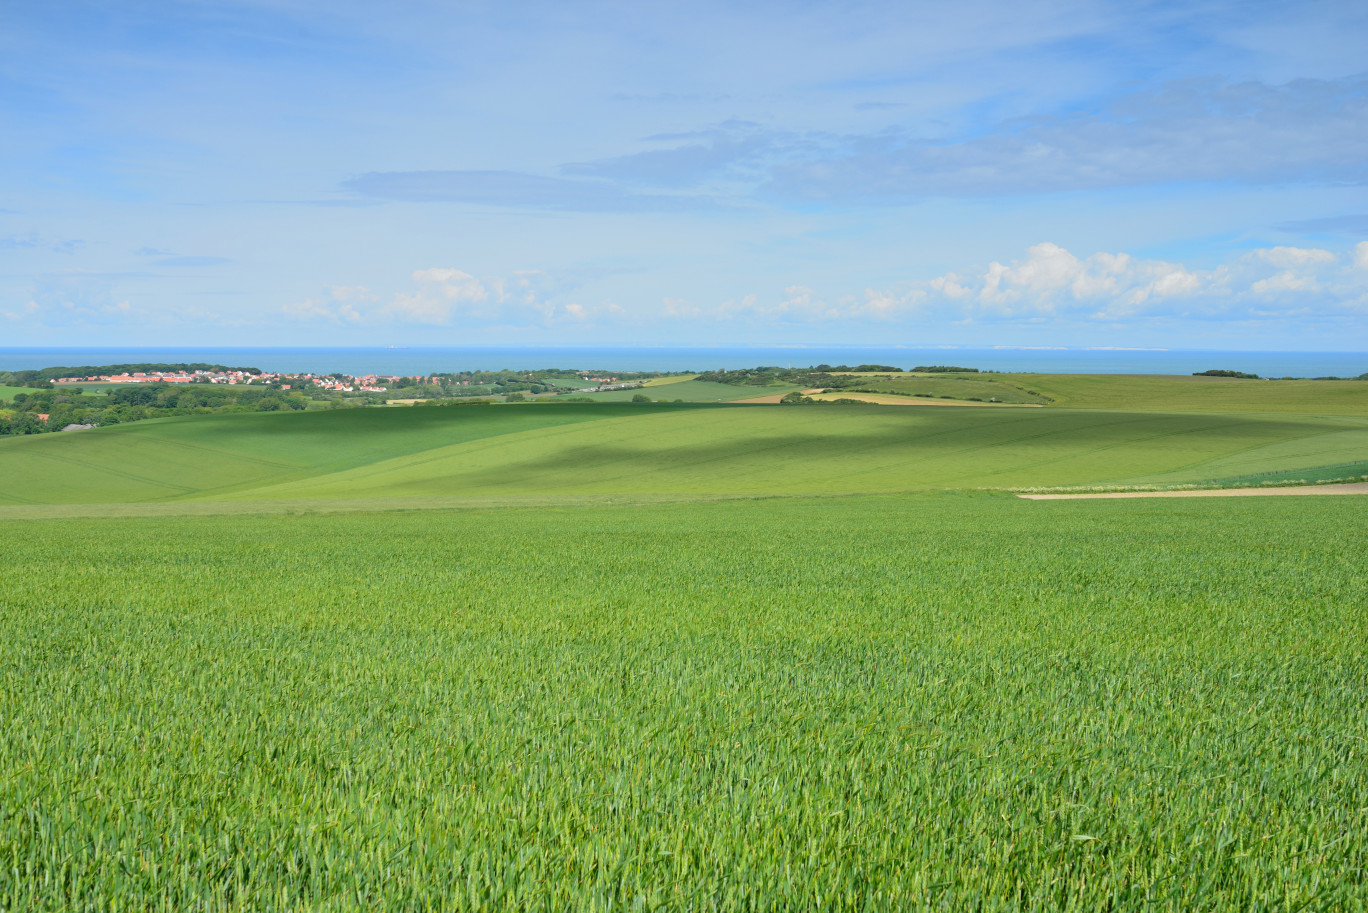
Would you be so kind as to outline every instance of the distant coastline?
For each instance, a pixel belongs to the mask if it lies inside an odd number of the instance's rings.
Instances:
[[[143,362],[209,362],[249,365],[266,371],[406,375],[464,370],[525,370],[555,367],[628,371],[665,371],[733,369],[760,365],[805,366],[820,364],[882,363],[905,368],[944,361],[952,354],[954,362],[983,370],[1052,373],[1183,374],[1212,369],[1233,369],[1273,377],[1356,376],[1368,371],[1368,352],[1277,352],[1130,348],[813,346],[684,348],[648,347],[0,347],[0,370],[35,369],[59,365],[89,365]]]

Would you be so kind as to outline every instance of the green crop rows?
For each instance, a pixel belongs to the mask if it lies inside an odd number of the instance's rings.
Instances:
[[[499,499],[603,496],[672,497],[880,493],[966,488],[1116,484],[1182,484],[1251,474],[1341,465],[1362,460],[1368,451],[1368,417],[1360,415],[1215,414],[1039,409],[855,406],[842,407],[539,403],[178,417],[86,431],[0,439],[0,512],[31,505],[229,500],[252,501],[374,499]]]
[[[1368,383],[993,375],[900,382],[1022,387],[1055,402],[1041,409],[536,403],[187,417],[0,441],[0,841],[0,910],[652,910],[1368,910],[1368,803],[1368,558],[1361,497],[1028,503],[989,489],[1023,486],[1158,486],[1346,478],[1367,471]],[[685,380],[645,388],[660,399],[750,395],[745,387]]]
[[[938,496],[737,501],[707,504],[274,517],[11,521],[0,528],[7,565],[0,616],[0,909],[528,909],[1365,910],[1368,818],[1368,585],[1362,502],[1349,497],[1115,502],[1024,502],[1003,496]]]

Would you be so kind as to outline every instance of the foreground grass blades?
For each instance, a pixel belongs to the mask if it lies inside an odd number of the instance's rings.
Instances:
[[[0,608],[0,909],[1063,909],[1365,909],[1368,817],[1368,636],[1362,501],[1346,498],[1165,502],[1030,503],[992,496],[947,495],[399,514],[12,522],[0,527],[7,567]]]

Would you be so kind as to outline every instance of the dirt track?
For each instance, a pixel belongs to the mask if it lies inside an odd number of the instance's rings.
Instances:
[[[775,404],[779,403],[785,394],[777,394],[730,401],[733,404]],[[817,388],[813,389],[797,391],[804,395],[809,395],[817,393],[821,393],[823,388]]]
[[[872,404],[897,406],[962,407],[1000,407],[1009,406],[1021,408],[1040,408],[1040,404],[1010,404],[908,397],[891,394],[881,394],[855,393],[832,390],[824,393],[822,388],[798,391],[806,396],[810,396],[819,401],[829,401],[842,398],[853,399]],[[734,404],[771,404],[780,402],[783,395],[770,395],[730,401]]]
[[[1347,494],[1368,494],[1368,483],[1354,483],[1277,487],[1138,492],[1079,493],[1059,494],[1019,494],[1020,498],[1034,500],[1152,498],[1229,497],[1250,496],[1342,495]]]
[[[995,403],[963,400],[932,399],[891,394],[845,392],[837,390],[833,390],[812,397],[818,400],[853,399],[873,404],[881,405],[923,407],[973,407],[996,408],[1041,408],[1040,404]]]

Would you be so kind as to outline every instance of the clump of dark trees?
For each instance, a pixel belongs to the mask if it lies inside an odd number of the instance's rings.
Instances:
[[[765,386],[776,384],[792,384],[807,387],[822,387],[828,389],[852,389],[868,382],[868,378],[857,376],[863,374],[905,374],[903,369],[887,365],[867,364],[855,366],[820,364],[804,368],[788,368],[773,366],[707,372],[699,375],[697,380],[736,385]],[[945,365],[913,367],[913,373],[980,373],[979,369]]]
[[[871,405],[867,402],[860,400],[842,397],[828,400],[824,399],[820,400],[804,395],[796,390],[782,397],[779,402],[783,405]]]
[[[867,378],[852,375],[859,373],[903,373],[902,369],[883,365],[836,366],[821,364],[805,368],[788,368],[773,366],[762,366],[754,368],[712,371],[698,375],[697,380],[734,385],[765,386],[777,384],[793,384],[808,387],[841,388],[852,387],[867,382]]]
[[[1220,369],[1212,369],[1206,371],[1194,372],[1192,376],[1221,377],[1244,379],[1260,379],[1260,375],[1232,370]],[[1313,380],[1368,380],[1368,372],[1351,378],[1335,376],[1326,376],[1309,378]],[[1269,379],[1292,380],[1302,378],[1284,377],[1282,378],[1269,378]]]
[[[437,382],[437,387],[427,387],[428,395],[475,396],[558,393],[596,386],[595,382],[583,380],[582,375],[594,377],[616,377],[616,384],[664,376],[669,372],[639,372],[549,368],[530,371],[492,371],[438,372],[431,375]],[[395,389],[424,386],[419,382],[405,378],[394,384]]]
[[[1192,376],[1222,377],[1229,378],[1252,379],[1258,379],[1261,377],[1257,374],[1223,369],[1213,369],[1200,372],[1194,372]]]

